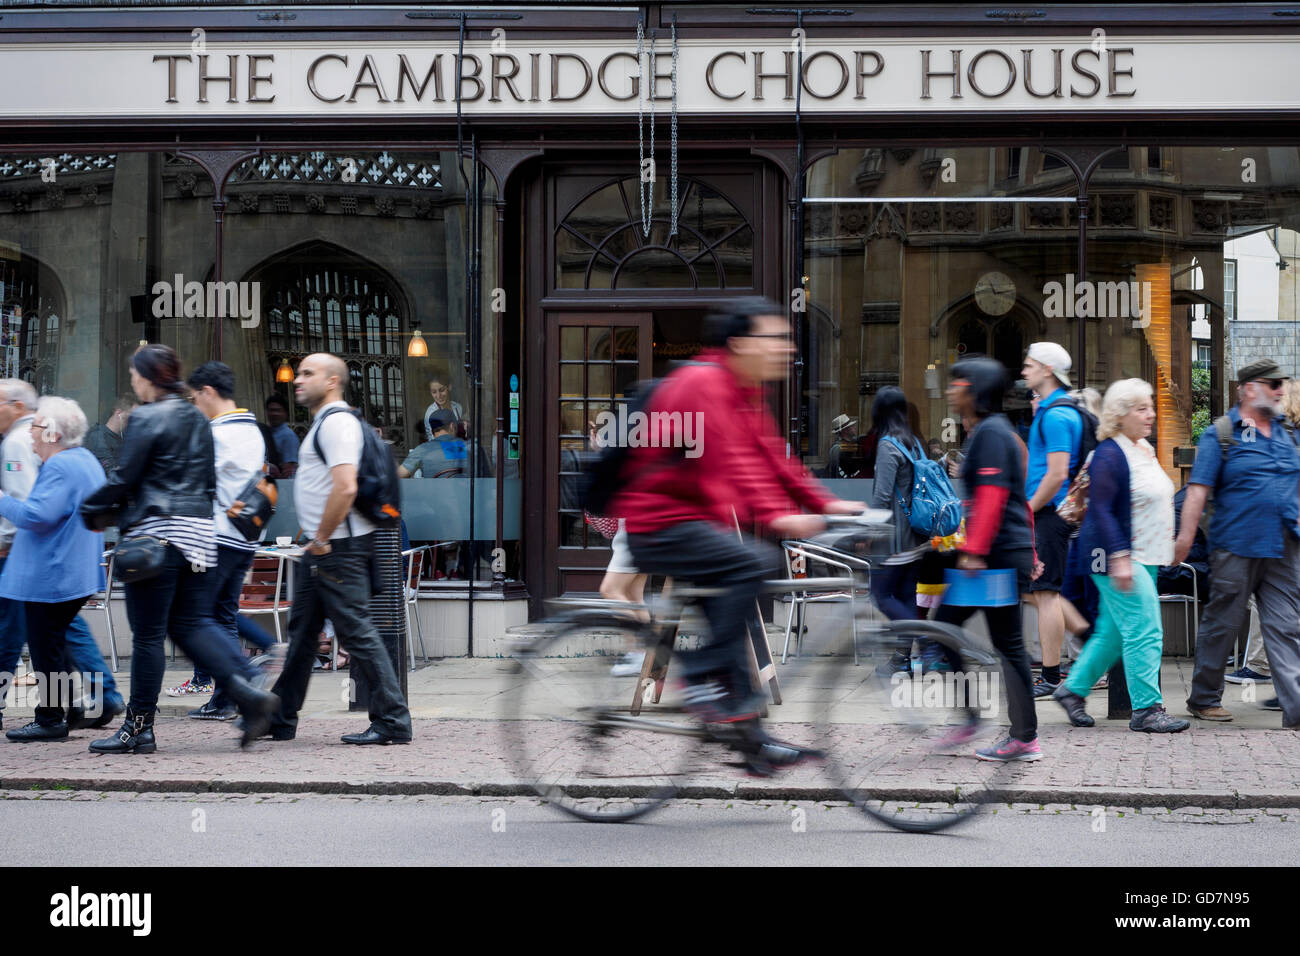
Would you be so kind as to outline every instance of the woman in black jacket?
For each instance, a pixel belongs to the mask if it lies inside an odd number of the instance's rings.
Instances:
[[[258,673],[247,663],[234,641],[211,618],[213,602],[205,570],[217,566],[213,505],[215,493],[214,451],[210,427],[203,413],[179,396],[183,389],[178,356],[165,345],[144,345],[132,356],[130,372],[132,387],[142,404],[131,414],[118,461],[106,484],[86,500],[81,510],[88,525],[96,529],[117,523],[123,532],[120,548],[146,545],[157,559],[157,571],[124,585],[128,617],[133,635],[131,693],[124,724],[117,735],[91,743],[90,750],[101,753],[153,752],[157,747],[152,726],[165,669],[164,639],[169,635],[194,663],[225,687],[244,715],[244,745],[264,732],[279,699],[249,683]]]

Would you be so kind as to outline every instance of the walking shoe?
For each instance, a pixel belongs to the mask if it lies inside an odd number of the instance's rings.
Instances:
[[[1241,684],[1249,682],[1260,683],[1271,683],[1271,676],[1261,674],[1251,669],[1247,666],[1239,669],[1231,673],[1225,674],[1224,680],[1229,683],[1237,684]]]
[[[894,651],[889,661],[879,663],[875,671],[878,676],[889,677],[895,673],[906,673],[911,671],[910,657],[899,651]]]
[[[1157,705],[1147,708],[1133,711],[1130,721],[1130,730],[1139,732],[1154,733],[1176,733],[1184,731],[1190,727],[1190,721],[1170,716],[1161,705]]]
[[[69,707],[67,718],[68,730],[76,730],[84,728],[97,729],[108,725],[114,718],[123,713],[125,705],[120,696],[116,694],[114,697],[98,702],[81,701]],[[92,714],[98,714],[98,716],[87,716]]]
[[[964,745],[974,738],[978,731],[980,722],[977,718],[969,722],[948,728],[935,743],[933,749],[938,750],[945,750],[957,746]]]
[[[1035,700],[1051,697],[1061,685],[1060,683],[1049,683],[1040,675],[1035,680],[1033,687],[1033,695]]]
[[[62,721],[52,724],[43,724],[33,721],[22,727],[7,731],[6,735],[9,740],[24,743],[28,742],[62,740],[68,738],[68,724]]]
[[[1279,698],[1275,697],[1263,701],[1260,705],[1262,709],[1272,711],[1281,711],[1282,709]]]
[[[1076,727],[1091,727],[1095,725],[1095,719],[1087,714],[1085,699],[1078,695],[1070,692],[1063,681],[1052,696],[1063,708],[1066,712],[1072,725]]]
[[[193,719],[205,720],[228,721],[234,719],[238,713],[237,708],[232,705],[220,708],[216,707],[212,701],[208,701],[200,707],[189,712],[187,716]]]
[[[951,665],[948,661],[942,646],[934,642],[925,642],[921,652],[922,673],[936,672],[947,673],[952,671]]]
[[[180,685],[166,690],[167,696],[174,697],[178,697],[201,694],[209,694],[213,692],[214,686],[212,680],[202,684],[196,684],[192,677]]]
[[[610,674],[616,677],[639,676],[643,668],[645,657],[645,652],[627,652],[611,668]]]
[[[1042,755],[1038,738],[1028,742],[1019,741],[1010,735],[990,747],[977,749],[975,753],[978,759],[989,761],[1009,762],[1016,761],[1035,761],[1041,759]]]
[[[714,737],[741,752],[747,774],[757,777],[771,777],[779,770],[793,767],[807,760],[821,760],[825,758],[825,751],[777,740],[764,731],[758,717],[745,720],[732,722],[729,727]]]
[[[1233,714],[1221,706],[1216,705],[1205,707],[1197,707],[1188,703],[1187,708],[1189,714],[1195,718],[1209,721],[1226,722],[1233,720]]]
[[[117,733],[110,737],[94,741],[89,746],[89,751],[97,753],[151,753],[157,750],[153,728],[155,712],[143,713],[134,710],[128,706],[124,723]]]
[[[1108,689],[1108,675],[1102,675],[1093,686],[1093,690],[1099,690]]]

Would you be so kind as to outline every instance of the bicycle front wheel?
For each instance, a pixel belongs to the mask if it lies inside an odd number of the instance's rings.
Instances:
[[[975,759],[974,748],[980,741],[980,716],[995,717],[1000,708],[1001,668],[995,654],[981,648],[961,629],[936,622],[916,620],[879,623],[863,637],[866,650],[857,666],[845,655],[836,669],[835,693],[829,695],[824,727],[828,738],[828,769],[847,799],[867,815],[897,830],[932,833],[962,823],[984,807],[999,800],[1014,770],[1010,765]]]
[[[697,723],[684,715],[658,679],[670,653],[659,643],[660,630],[627,617],[604,616],[564,622],[517,654],[518,676],[505,696],[508,742],[517,773],[546,801],[579,819],[602,822],[627,821],[650,812],[677,793],[698,746],[700,733]],[[622,659],[626,653],[648,655],[652,672],[643,679],[643,668]]]

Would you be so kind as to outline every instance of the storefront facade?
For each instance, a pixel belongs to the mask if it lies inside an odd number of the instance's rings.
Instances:
[[[406,462],[416,457],[435,396],[465,421],[465,466],[405,480],[404,507],[411,540],[448,545],[424,591],[446,633],[443,653],[496,653],[503,626],[538,615],[547,596],[593,590],[610,552],[575,507],[572,476],[589,422],[617,405],[628,386],[699,350],[699,321],[720,298],[757,292],[789,304],[798,356],[789,385],[771,393],[795,454],[816,470],[825,467],[838,415],[869,425],[871,398],[885,384],[901,385],[917,409],[915,426],[939,452],[961,441],[942,399],[947,366],[960,354],[990,353],[1016,374],[1028,342],[1052,338],[1073,352],[1076,383],[1096,387],[1137,375],[1158,387],[1160,457],[1172,474],[1203,420],[1224,410],[1234,368],[1259,356],[1228,352],[1238,314],[1295,348],[1295,284],[1286,269],[1300,225],[1300,98],[1289,78],[1300,53],[1300,22],[1281,7],[1050,7],[1020,10],[855,6],[802,16],[756,6],[661,4],[619,7],[557,4],[487,8],[282,6],[8,10],[0,21],[0,243],[5,373],[77,399],[100,422],[128,389],[125,360],[141,338],[175,345],[189,365],[218,356],[238,373],[242,402],[261,414],[268,397],[288,399],[293,429],[308,427],[286,381],[303,355],[323,349],[343,356],[351,371],[350,397]],[[1012,391],[1006,409],[1023,427],[1029,403]]]

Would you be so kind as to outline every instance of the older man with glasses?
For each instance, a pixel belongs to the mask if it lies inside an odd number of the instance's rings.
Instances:
[[[1275,361],[1261,360],[1238,370],[1239,404],[1202,433],[1182,513],[1173,562],[1185,561],[1211,490],[1216,504],[1209,531],[1210,561],[1210,593],[1198,634],[1195,667],[1187,711],[1195,718],[1212,721],[1230,721],[1234,716],[1221,705],[1227,656],[1236,636],[1247,632],[1249,597],[1256,599],[1264,643],[1270,659],[1285,729],[1300,729],[1300,440],[1281,415],[1282,389],[1286,379]]]

